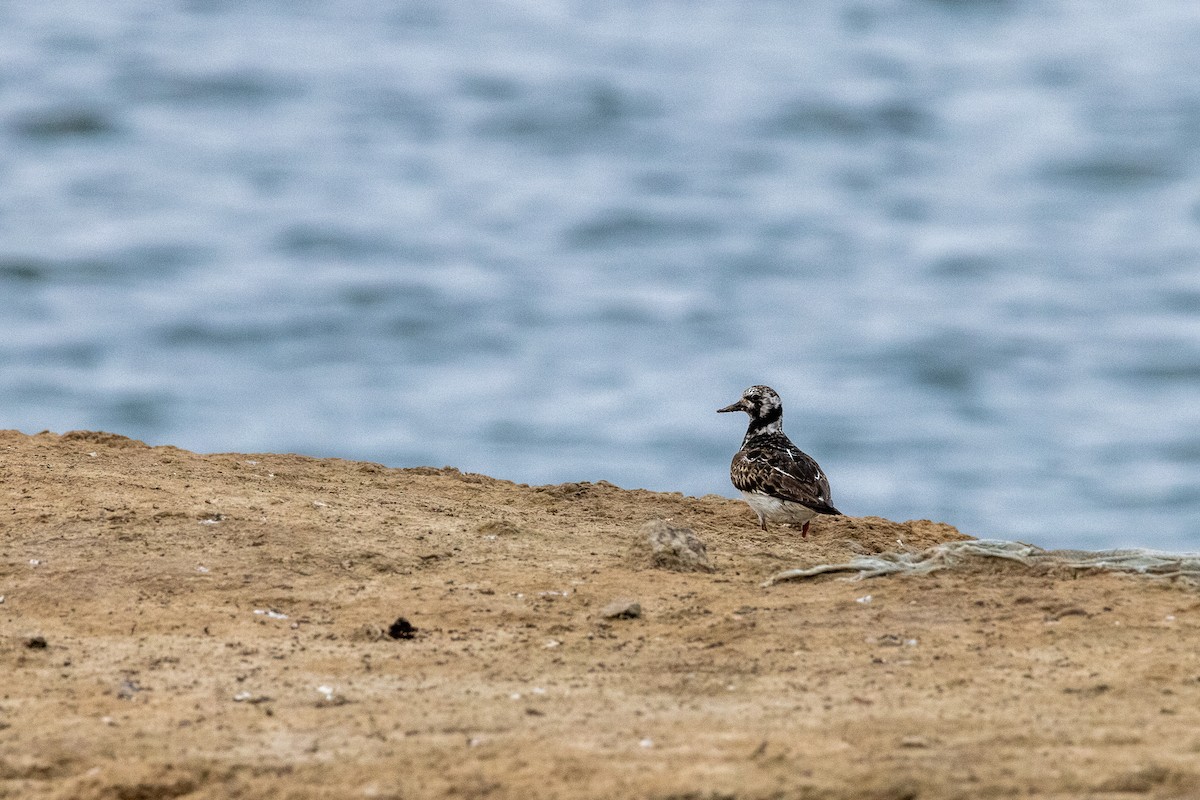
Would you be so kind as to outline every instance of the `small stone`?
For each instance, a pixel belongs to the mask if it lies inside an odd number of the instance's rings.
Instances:
[[[48,643],[44,636],[36,635],[26,639],[24,643],[25,647],[31,649],[45,649],[48,647]]]
[[[388,627],[387,632],[388,636],[397,640],[409,640],[414,638],[418,629],[414,626],[404,617],[399,617]]]
[[[316,690],[321,696],[317,703],[317,707],[346,705],[348,703],[348,699],[334,688],[327,685],[320,685]]]
[[[658,568],[679,571],[694,571],[713,572],[714,568],[707,554],[706,545],[691,529],[673,524],[663,519],[654,519],[644,524],[640,531],[639,550],[649,549],[651,563]]]
[[[260,616],[264,616],[271,619],[283,620],[288,618],[288,615],[273,609],[254,609],[253,614]]]
[[[374,623],[365,623],[355,630],[351,638],[357,641],[378,642],[387,638],[387,631],[381,626]]]
[[[642,606],[637,602],[632,600],[620,599],[612,602],[605,606],[600,612],[600,616],[605,619],[635,619],[642,617]]]
[[[246,703],[256,705],[268,702],[273,698],[266,695],[256,695],[248,691],[240,691],[232,697],[234,702]]]

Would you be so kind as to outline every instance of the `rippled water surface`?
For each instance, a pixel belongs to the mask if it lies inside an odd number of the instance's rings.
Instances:
[[[726,470],[745,423],[713,413],[751,383],[770,383],[784,396],[787,432],[830,473],[836,503],[847,513],[946,520],[971,533],[1060,546],[1134,545],[1200,550],[1200,5],[1172,0],[1127,9],[1089,2],[957,0],[808,2],[204,2],[148,4],[118,1],[0,5],[0,426],[25,430],[97,428],[202,451],[293,451],[406,465],[447,464],[528,483],[605,479],[627,487],[733,495]]]

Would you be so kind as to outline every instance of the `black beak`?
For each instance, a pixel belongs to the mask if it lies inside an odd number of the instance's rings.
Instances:
[[[733,412],[746,410],[742,400],[739,401],[726,407],[718,409],[717,413]]]

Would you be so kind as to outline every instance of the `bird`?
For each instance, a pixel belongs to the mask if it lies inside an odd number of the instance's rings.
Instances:
[[[767,531],[767,521],[801,525],[801,537],[807,538],[810,521],[817,515],[842,515],[831,503],[831,494],[828,479],[815,460],[797,448],[784,433],[782,427],[782,402],[778,394],[768,386],[757,385],[746,388],[738,401],[716,411],[720,413],[743,411],[749,415],[750,421],[740,449],[731,460],[730,480],[757,515],[761,530]]]

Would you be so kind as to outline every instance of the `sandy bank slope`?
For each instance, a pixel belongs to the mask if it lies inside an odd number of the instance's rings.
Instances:
[[[891,798],[1200,796],[1200,601],[1194,588],[1110,575],[1070,578],[999,567],[931,577],[817,581],[761,588],[762,579],[782,568],[845,560],[856,552],[926,545],[960,536],[949,526],[866,519],[820,519],[806,543],[785,528],[761,534],[742,503],[585,484],[528,487],[450,470],[390,470],[377,465],[283,455],[199,455],[101,434],[3,434],[0,443],[0,797],[420,797]],[[658,516],[689,526],[706,541],[717,572],[683,574],[653,568],[633,551],[641,523]],[[641,619],[603,619],[600,610],[621,597],[640,602]],[[393,639],[383,631],[401,616],[417,629],[411,638]]]

